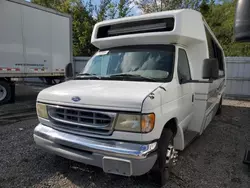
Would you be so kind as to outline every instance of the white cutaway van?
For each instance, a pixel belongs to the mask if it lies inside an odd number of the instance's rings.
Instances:
[[[90,59],[82,72],[66,82],[46,89],[40,92],[37,99],[37,112],[40,123],[34,130],[34,139],[37,145],[57,155],[83,163],[101,167],[105,172],[127,176],[139,176],[147,173],[161,184],[165,184],[169,170],[177,162],[177,151],[183,150],[193,139],[202,134],[215,115],[221,112],[222,101],[225,85],[226,67],[222,48],[200,13],[196,11],[183,9],[143,15],[100,22],[95,25],[92,36],[92,44],[99,48],[98,52]],[[72,68],[70,63],[67,67],[67,75],[71,75]]]

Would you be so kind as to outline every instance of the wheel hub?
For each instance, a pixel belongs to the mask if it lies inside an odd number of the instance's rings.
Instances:
[[[0,84],[0,101],[4,100],[5,96],[6,98],[7,93],[6,89],[2,86]]]
[[[177,161],[178,153],[174,148],[172,144],[171,143],[168,147],[168,149],[166,155],[166,165],[168,166],[175,165]]]

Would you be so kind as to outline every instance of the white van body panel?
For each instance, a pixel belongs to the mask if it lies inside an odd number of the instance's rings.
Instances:
[[[205,37],[203,23],[201,15],[199,12],[189,9],[184,9],[180,10],[177,10],[162,12],[147,14],[143,15],[105,21],[96,24],[93,31],[91,40],[92,44],[101,49],[116,47],[120,46],[135,45],[163,44],[167,44],[176,43],[185,45],[194,44],[198,44],[205,41]],[[134,21],[139,21],[151,19],[169,18],[174,16],[175,20],[174,30],[172,31],[159,33],[159,32],[144,33],[129,35],[114,36],[106,38],[97,38],[97,32],[99,28],[103,26],[123,23],[128,23]]]
[[[142,140],[149,141],[155,139],[155,135],[158,135],[158,139],[160,138],[162,130],[169,120],[174,119],[177,124],[177,133],[175,137],[174,144],[175,148],[180,149],[180,150],[184,149],[184,131],[188,129],[193,118],[193,113],[194,103],[192,102],[193,86],[192,82],[184,85],[180,85],[177,74],[178,58],[176,58],[175,61],[174,75],[171,83],[163,84],[162,86],[165,90],[159,88],[154,92],[155,94],[159,93],[161,98],[161,107],[155,109],[154,113],[158,115],[155,128],[150,133],[142,135]],[[144,102],[143,109],[144,113],[144,105],[151,99],[147,98]],[[176,57],[178,57],[178,52],[179,46],[176,49]],[[184,49],[181,46],[180,49]]]
[[[71,80],[73,81],[68,81],[61,84],[50,87],[40,92],[38,96],[38,100],[46,102],[51,103],[59,102],[63,104],[73,106],[77,105],[82,107],[91,108],[104,109],[124,111],[137,112],[141,112],[143,101],[149,94],[162,84],[162,83],[135,82],[127,81],[93,80]],[[78,102],[74,102],[71,98],[78,95],[82,100]],[[153,110],[152,107],[148,110]],[[57,99],[60,97],[60,100]]]

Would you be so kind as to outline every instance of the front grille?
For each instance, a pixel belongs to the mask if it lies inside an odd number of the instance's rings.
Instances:
[[[69,107],[55,106],[48,106],[48,111],[51,121],[58,127],[66,130],[78,132],[78,131],[83,132],[87,132],[103,134],[107,134],[111,133],[116,115],[116,113],[114,113],[99,111],[83,109],[73,108]]]

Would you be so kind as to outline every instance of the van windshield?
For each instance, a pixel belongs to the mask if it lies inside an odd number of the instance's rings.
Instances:
[[[165,82],[170,81],[172,77],[175,47],[171,45],[163,46],[151,46],[147,47],[143,46],[139,47],[138,46],[134,47],[119,48],[102,51],[97,52],[88,62],[84,69],[78,76],[78,78],[89,79],[108,79],[117,80],[140,81],[148,81]]]

